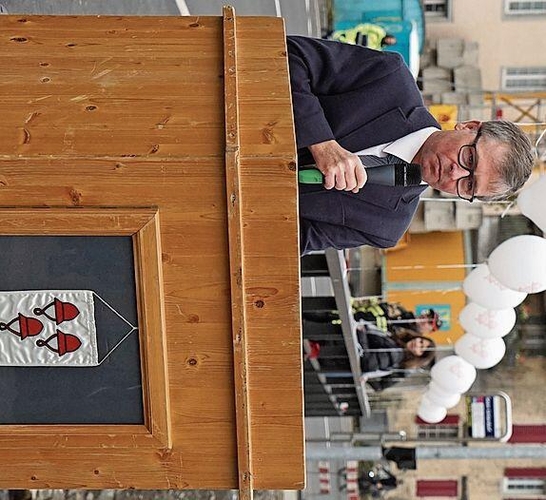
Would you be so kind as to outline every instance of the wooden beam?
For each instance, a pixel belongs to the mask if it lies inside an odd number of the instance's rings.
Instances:
[[[225,157],[227,202],[231,288],[233,348],[237,442],[239,494],[240,500],[251,500],[253,496],[251,422],[249,392],[249,367],[247,337],[247,322],[245,304],[243,253],[243,236],[241,207],[239,109],[236,27],[236,18],[233,6],[223,6],[224,64],[224,80],[225,84],[224,99],[225,123]]]

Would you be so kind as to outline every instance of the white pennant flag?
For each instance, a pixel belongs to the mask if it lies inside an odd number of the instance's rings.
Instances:
[[[136,328],[93,292],[86,290],[74,291],[30,291],[0,292],[0,366],[61,366],[82,367],[97,366]],[[94,297],[98,298],[133,329],[99,362],[97,344],[97,333],[94,314]]]

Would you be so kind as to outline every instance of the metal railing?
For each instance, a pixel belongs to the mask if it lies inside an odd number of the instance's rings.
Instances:
[[[330,354],[323,360],[309,358],[305,375],[306,393],[306,415],[318,414],[325,415],[339,414],[370,416],[371,410],[364,383],[361,379],[360,352],[362,339],[357,339],[357,324],[353,318],[351,302],[351,295],[347,279],[347,271],[343,252],[329,248],[324,255],[325,259],[313,259],[319,263],[313,270],[310,266],[302,265],[304,275],[330,276],[334,293],[333,297],[321,297],[303,298],[304,324],[304,349],[311,354],[311,341],[321,341],[324,351]],[[340,321],[335,325],[330,322],[313,324],[305,321],[305,312],[326,312],[336,310]],[[317,385],[322,387],[322,395]]]

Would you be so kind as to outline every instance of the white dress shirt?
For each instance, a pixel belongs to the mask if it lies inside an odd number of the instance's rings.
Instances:
[[[392,142],[375,146],[356,152],[357,155],[371,155],[381,157],[391,154],[399,158],[408,163],[411,163],[413,159],[423,144],[431,134],[440,130],[435,127],[428,127],[409,134]]]

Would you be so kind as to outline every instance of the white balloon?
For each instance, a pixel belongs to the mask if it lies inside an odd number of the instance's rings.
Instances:
[[[417,414],[421,419],[428,423],[437,423],[442,421],[446,416],[447,412],[445,407],[434,404],[427,396],[423,396]]]
[[[449,395],[460,394],[451,390],[447,390],[441,386],[435,381],[431,379],[428,386],[429,390],[446,395]]]
[[[463,282],[463,290],[470,300],[486,308],[494,310],[499,309],[513,308],[520,304],[526,297],[528,293],[515,291],[508,288],[501,284],[491,273],[487,264],[480,264],[467,276]]]
[[[507,347],[501,337],[487,339],[478,337],[468,333],[459,338],[455,344],[455,353],[473,366],[479,369],[487,369],[499,363],[504,355]]]
[[[474,366],[458,355],[450,355],[437,362],[431,369],[431,378],[448,393],[464,393],[471,387],[476,377],[476,370]]]
[[[538,236],[530,235],[521,235],[510,238],[499,245],[489,256],[488,263],[491,274],[503,285],[513,290],[528,293],[536,293],[546,290],[546,239]]]
[[[516,321],[516,313],[513,308],[501,309],[491,309],[485,308],[473,302],[469,302],[461,311],[459,315],[459,321],[464,330],[468,333],[483,338],[488,338],[503,337],[511,331]]]
[[[517,199],[517,203],[522,213],[523,214],[534,222],[543,232],[546,232],[546,175],[544,175],[520,192]]]
[[[443,390],[437,383],[431,382],[427,391],[425,395],[432,403],[445,408],[448,409],[455,407],[459,402],[461,398],[461,395],[457,393],[449,393]]]

